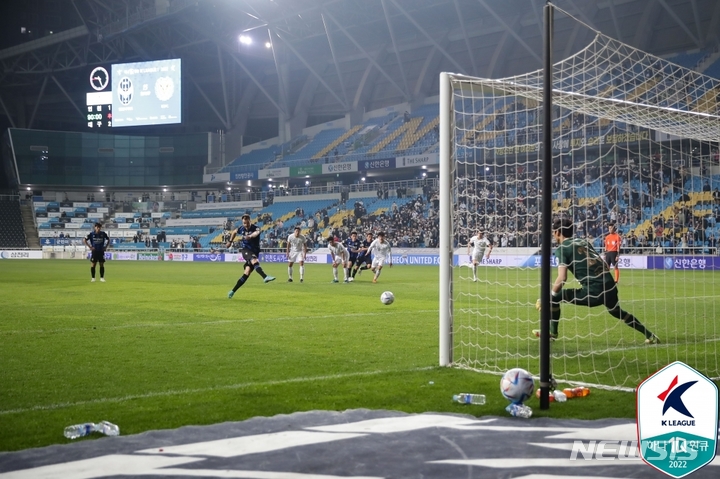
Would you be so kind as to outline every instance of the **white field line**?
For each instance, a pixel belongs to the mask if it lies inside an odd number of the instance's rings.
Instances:
[[[52,410],[97,404],[114,403],[121,403],[126,401],[149,398],[196,394],[209,392],[241,389],[255,387],[263,387],[296,383],[333,380],[364,376],[372,376],[397,373],[408,373],[431,370],[436,366],[394,370],[385,370],[349,373],[321,376],[293,378],[260,382],[249,382],[203,388],[185,389],[155,392],[117,397],[98,398],[84,401],[68,402],[5,410],[0,410],[0,415],[18,414],[28,412]]]
[[[137,323],[107,326],[91,326],[76,328],[40,329],[0,331],[0,336],[8,334],[49,333],[55,333],[72,332],[94,330],[115,330],[135,328],[143,328],[160,327],[165,328],[183,326],[201,326],[256,322],[269,321],[283,321],[321,319],[337,319],[340,317],[362,317],[382,315],[397,315],[397,311],[388,311],[384,312],[343,314],[341,315],[333,314],[318,316],[290,316],[270,318],[251,318],[207,321],[193,322],[159,322]],[[413,311],[403,310],[402,314],[425,313],[437,313],[437,309],[431,310],[417,310]]]

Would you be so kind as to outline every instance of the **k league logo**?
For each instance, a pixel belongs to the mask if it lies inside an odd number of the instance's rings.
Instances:
[[[684,363],[677,361],[667,366],[644,381],[637,389],[637,409],[638,439],[641,457],[646,463],[672,477],[681,478],[712,462],[715,456],[718,428],[718,388],[711,380]]]

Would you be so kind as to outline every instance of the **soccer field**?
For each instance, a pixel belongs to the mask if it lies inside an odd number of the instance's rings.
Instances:
[[[279,279],[266,285],[255,273],[231,301],[225,297],[241,273],[240,265],[225,263],[107,262],[106,283],[90,283],[88,262],[70,261],[2,261],[0,296],[3,317],[0,323],[0,450],[13,450],[67,442],[61,433],[66,425],[107,420],[118,424],[123,435],[187,425],[201,425],[310,410],[385,409],[412,412],[434,411],[504,416],[507,403],[499,393],[499,376],[438,366],[438,268],[404,265],[384,269],[377,285],[367,271],[350,284],[333,284],[330,265],[308,265],[303,285],[298,282],[286,283],[286,264],[265,264],[265,271]],[[597,389],[590,396],[540,411],[536,398],[529,401],[537,416],[589,418],[635,416],[635,400],[632,394]],[[636,299],[656,294],[642,278],[651,272],[626,271],[624,296]],[[451,395],[460,392],[486,393],[489,402],[484,406],[463,406],[451,403]],[[378,299],[383,290],[394,291],[396,302],[384,307]],[[537,312],[528,312],[527,327],[536,324]],[[501,285],[488,287],[487,295],[501,294]]]

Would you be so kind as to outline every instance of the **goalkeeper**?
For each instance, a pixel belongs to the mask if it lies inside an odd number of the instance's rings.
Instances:
[[[590,244],[585,239],[573,238],[573,224],[569,218],[556,218],[552,224],[553,235],[558,245],[555,254],[558,260],[558,272],[557,277],[552,287],[550,332],[551,339],[556,339],[558,335],[561,302],[592,307],[604,305],[610,314],[644,335],[646,344],[660,344],[659,338],[651,332],[630,313],[620,309],[617,285],[606,264]],[[568,270],[573,274],[582,287],[576,289],[564,289],[563,286],[567,279]],[[540,330],[533,330],[533,334],[539,338]],[[535,306],[540,310],[540,299]]]

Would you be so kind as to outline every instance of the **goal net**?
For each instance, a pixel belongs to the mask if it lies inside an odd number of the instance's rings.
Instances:
[[[615,388],[635,388],[645,377],[678,359],[711,377],[720,377],[720,263],[717,240],[720,235],[720,166],[718,161],[720,82],[597,33],[589,46],[553,67],[552,192],[541,191],[542,135],[542,71],[501,79],[485,79],[445,73],[441,75],[441,230],[444,237],[441,246],[441,364],[499,374],[515,366],[539,373],[539,340],[532,331],[539,328],[539,314],[534,307],[540,293],[540,214],[542,201],[552,201],[553,217],[572,218],[576,237],[585,238],[602,257],[609,223],[615,224],[621,239],[618,288],[621,306],[660,338],[661,344],[645,345],[645,336],[609,314],[606,308],[562,304],[558,338],[551,345],[552,377],[560,382]],[[492,242],[474,268],[470,240],[480,232]],[[580,287],[571,273],[565,288]]]

